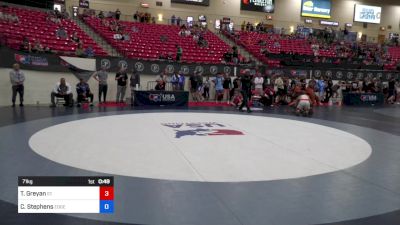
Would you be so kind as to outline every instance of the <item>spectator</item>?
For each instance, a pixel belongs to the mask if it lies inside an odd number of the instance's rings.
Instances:
[[[153,17],[151,17],[152,24],[156,24],[156,19],[153,15]]]
[[[47,54],[53,53],[50,47],[48,46],[44,46],[44,53],[49,53]]]
[[[84,55],[87,57],[94,57],[95,55],[95,53],[93,48],[90,44],[85,50]]]
[[[98,15],[98,18],[103,19],[105,18],[103,11],[100,11]]]
[[[71,85],[65,81],[65,78],[61,78],[52,91],[51,96],[51,107],[55,107],[56,106],[55,102],[55,98],[64,98],[65,101],[64,106],[68,106],[72,107],[73,101],[73,96],[72,92]]]
[[[206,79],[203,84],[203,98],[207,100],[209,100],[210,94],[209,96],[210,85],[211,87],[211,82],[209,78],[209,76],[207,76]]]
[[[101,103],[102,102],[101,99],[103,96],[103,103],[106,103],[106,99],[108,88],[108,81],[107,83],[108,77],[108,73],[105,66],[102,66],[100,70],[96,72],[92,75],[96,81],[98,81],[99,86],[98,89],[98,95],[99,103]]]
[[[197,73],[196,75],[197,72],[196,72],[190,76],[189,80],[190,88],[189,88],[191,96],[192,96],[192,100],[194,101],[198,101],[199,99],[197,97],[198,81],[196,77]]]
[[[230,91],[232,87],[232,81],[229,75],[230,74],[226,74],[224,75],[223,84],[223,99],[227,101],[228,104],[230,104],[230,100],[231,96],[230,95]]]
[[[179,16],[176,21],[178,27],[179,25],[180,27],[181,22],[181,18]]]
[[[66,10],[65,8],[62,8],[61,14],[61,18],[66,19],[70,18],[69,17],[69,14]]]
[[[117,103],[119,102],[123,104],[126,91],[126,87],[128,78],[126,70],[126,68],[120,68],[120,69],[116,74],[115,80],[117,81],[117,90],[116,101]]]
[[[130,80],[131,96],[131,104],[133,107],[134,99],[134,91],[140,90],[140,76],[139,72],[135,69],[132,69],[132,74]]]
[[[130,36],[129,32],[124,32],[123,36],[122,34],[122,39],[121,40],[125,41],[129,41],[130,40]]]
[[[256,93],[259,93],[257,94],[262,95],[264,91],[263,89],[264,79],[261,75],[260,73],[257,73],[255,78],[254,79],[254,84]]]
[[[78,33],[75,31],[71,37],[71,40],[76,43],[79,43],[80,42],[80,38],[78,37]]]
[[[182,91],[184,90],[185,82],[185,77],[182,72],[181,70],[178,75],[179,81],[178,80],[179,90],[183,90]]]
[[[251,111],[250,106],[249,108],[248,100],[250,99],[251,95],[251,80],[250,73],[249,71],[245,71],[247,72],[242,76],[240,80],[241,82],[241,93],[243,97],[242,104],[239,106],[239,110],[242,111],[245,106],[247,108],[247,112],[250,113]]]
[[[160,35],[160,39],[161,43],[166,43],[168,41],[168,37],[165,35]]]
[[[116,20],[120,20],[121,12],[118,8],[115,13],[115,16]]]
[[[40,42],[39,40],[36,40],[34,45],[32,49],[32,52],[37,53],[43,53],[44,51],[43,47]]]
[[[176,19],[175,15],[172,15],[171,18],[171,24],[174,25],[176,24]]]
[[[221,73],[218,73],[216,77],[213,81],[215,85],[215,101],[218,102],[222,100],[223,98],[223,92],[224,90],[223,85],[224,79]]]
[[[176,53],[176,61],[179,62],[181,61],[181,59],[183,52],[182,48],[178,45],[176,45],[177,52]]]
[[[30,53],[32,50],[32,46],[30,42],[27,37],[24,37],[22,42],[20,46],[20,50],[26,52]]]
[[[77,97],[77,107],[80,107],[82,102],[84,101],[88,101],[90,100],[90,106],[93,106],[93,99],[94,97],[87,82],[84,81],[83,78],[80,78],[80,82],[76,85]],[[89,100],[88,99],[89,97]]]
[[[67,32],[63,26],[61,26],[56,32],[56,36],[63,39],[66,39],[68,36]]]
[[[75,51],[75,55],[78,57],[85,57],[85,51],[83,47],[83,44],[81,43],[79,43]]]
[[[136,11],[133,16],[134,21],[137,22],[139,18],[138,19],[139,15],[139,13],[140,12]]]
[[[20,70],[20,65],[18,64],[14,64],[13,66],[13,70],[11,70],[9,74],[10,80],[12,87],[12,107],[15,107],[16,98],[17,94],[19,94],[20,106],[23,107],[24,93],[24,85],[25,77],[24,73]]]
[[[179,76],[181,76],[177,73],[173,73],[173,74],[171,78],[171,82],[173,91],[175,91],[179,90]]]

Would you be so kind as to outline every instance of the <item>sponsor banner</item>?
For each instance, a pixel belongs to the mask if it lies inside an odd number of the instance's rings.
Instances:
[[[233,76],[234,67],[226,65],[218,64],[219,65],[211,64],[188,64],[180,63],[165,61],[151,61],[128,59],[119,58],[111,57],[106,57],[104,58],[96,58],[96,66],[98,70],[103,66],[107,68],[107,70],[114,72],[118,71],[122,67],[126,68],[129,72],[133,69],[137,70],[139,73],[149,75],[156,75],[160,74],[165,71],[168,74],[178,73],[181,71],[182,74],[187,75],[193,74],[195,71],[199,72],[203,75],[210,75],[212,76],[218,73],[226,73]]]
[[[308,78],[309,70],[295,69],[266,69],[264,74],[270,77],[277,76],[285,76],[291,78],[301,77],[304,78]]]
[[[307,17],[326,18],[331,18],[331,0],[302,0],[301,15],[302,16]]]
[[[188,103],[189,93],[185,91],[134,91],[134,106],[160,106],[183,107],[188,107]]]
[[[358,22],[369,23],[373,23],[378,24],[380,23],[381,15],[381,10],[382,8],[377,6],[361,5],[357,5],[356,3],[354,13],[354,21]]]
[[[0,67],[11,68],[14,63],[17,63],[21,65],[21,69],[28,70],[46,71],[61,72],[65,72],[69,70],[62,65],[61,66],[61,61],[59,56],[51,54],[43,54],[27,53],[14,50],[7,48],[0,48],[0,55],[2,56],[0,62]]]
[[[345,93],[343,97],[343,103],[346,105],[382,105],[384,102],[384,95],[381,93]]]
[[[209,6],[209,0],[171,0],[171,3],[176,3],[187,4],[194,5]]]
[[[79,0],[79,7],[82,8],[90,8],[90,5],[89,0]]]
[[[361,70],[357,70],[335,69],[314,69],[316,70],[312,70],[312,76],[310,76],[314,79],[330,78],[333,80],[346,80],[351,81],[358,80],[362,80],[366,78],[378,78],[382,80],[380,81],[387,81],[393,78],[397,79],[400,78],[399,72],[395,71],[383,71]]]
[[[273,13],[275,8],[275,0],[241,0],[241,10],[254,11],[269,13]]]

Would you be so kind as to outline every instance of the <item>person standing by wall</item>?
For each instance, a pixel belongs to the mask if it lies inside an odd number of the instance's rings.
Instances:
[[[130,78],[131,97],[131,104],[133,107],[134,99],[134,91],[139,90],[140,88],[140,75],[136,69],[134,67],[132,70],[132,74]]]
[[[178,45],[176,45],[177,50],[176,57],[176,61],[179,62],[181,61],[182,54],[183,52],[182,48]]]
[[[128,78],[126,70],[126,68],[120,68],[119,72],[116,73],[116,75],[115,79],[117,82],[117,89],[116,102],[119,103],[123,103],[126,91],[126,87]]]
[[[24,87],[25,76],[23,72],[21,71],[20,70],[20,65],[18,64],[14,64],[13,66],[13,70],[9,72],[10,80],[10,81],[12,85],[12,107],[15,107],[15,104],[17,93],[19,94],[20,102],[20,106],[23,107]]]
[[[108,73],[106,69],[107,68],[103,66],[100,71],[95,72],[93,75],[94,79],[98,81],[99,85],[98,91],[98,95],[99,103],[101,103],[101,99],[103,95],[103,103],[105,103],[108,89],[107,78],[108,80]]]
[[[241,77],[240,82],[241,80],[241,93],[243,97],[243,99],[242,103],[239,107],[239,111],[242,111],[244,106],[245,107],[247,108],[247,112],[250,113],[251,111],[250,106],[249,108],[248,100],[250,99],[251,95],[251,81],[250,72],[248,71]]]
[[[227,101],[228,104],[230,104],[230,100],[231,96],[230,95],[230,91],[232,87],[232,81],[229,75],[230,74],[226,74],[224,75],[223,86],[223,97],[225,101]]]

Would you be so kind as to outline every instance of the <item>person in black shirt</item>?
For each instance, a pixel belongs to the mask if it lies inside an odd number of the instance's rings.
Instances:
[[[116,102],[120,102],[122,103],[124,99],[126,91],[126,88],[128,77],[127,73],[125,68],[121,68],[116,74],[115,80],[117,81],[117,91]]]
[[[241,77],[240,82],[241,80],[241,93],[243,97],[243,99],[242,103],[239,107],[239,110],[241,111],[243,110],[243,106],[247,108],[247,112],[251,112],[250,108],[248,105],[248,101],[251,96],[251,78],[248,70],[245,75]]]
[[[230,91],[232,84],[232,82],[230,76],[227,74],[225,74],[223,84],[224,94],[224,98],[228,103],[229,105],[230,97]]]
[[[393,104],[395,99],[395,79],[393,78],[391,78],[388,83],[388,103]]]
[[[198,83],[197,72],[194,73],[196,74],[191,75],[189,79],[190,83],[190,92],[192,96],[192,100],[194,101],[198,101],[197,95]]]

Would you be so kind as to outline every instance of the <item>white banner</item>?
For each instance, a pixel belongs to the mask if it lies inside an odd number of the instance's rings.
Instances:
[[[379,24],[380,22],[381,16],[381,12],[382,8],[381,7],[365,5],[355,5],[354,20],[354,21],[359,22],[372,23]]]

